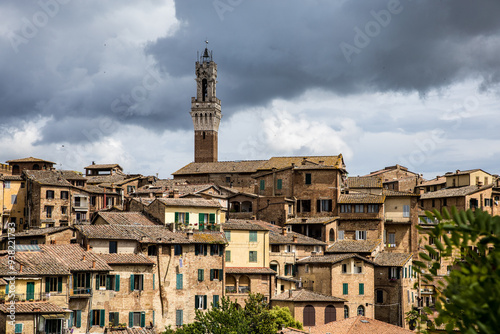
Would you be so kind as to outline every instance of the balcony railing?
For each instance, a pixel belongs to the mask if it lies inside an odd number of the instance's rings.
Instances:
[[[70,290],[70,297],[76,297],[74,298],[81,297],[88,297],[92,296],[92,289],[90,288],[78,288]]]
[[[250,288],[247,286],[239,286],[238,289],[238,293],[248,293],[250,292]]]

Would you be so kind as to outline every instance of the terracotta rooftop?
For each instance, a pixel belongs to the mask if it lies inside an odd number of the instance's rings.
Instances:
[[[431,180],[425,181],[418,185],[417,187],[422,187],[435,185],[444,184],[446,183],[446,177],[444,176],[437,176],[436,178]]]
[[[266,161],[260,166],[257,168],[260,170],[270,170],[274,168],[279,169],[287,167],[292,165],[292,162],[297,167],[302,166],[306,166],[309,162],[309,167],[313,167],[313,165],[321,165],[343,169],[345,167],[343,163],[343,158],[341,154],[337,156],[303,156],[281,157],[273,157]],[[306,164],[302,165],[303,161]]]
[[[71,183],[68,182],[61,174],[56,171],[50,170],[25,170],[24,172],[27,177],[28,178],[43,185],[59,186],[66,187],[72,187]]]
[[[116,184],[125,180],[128,176],[120,174],[115,174],[113,175],[102,175],[90,176],[86,176],[87,182],[93,184],[99,184],[103,183]]]
[[[341,194],[339,197],[338,203],[341,204],[380,204],[384,203],[385,197],[384,195],[376,195],[365,193],[350,193],[348,194]]]
[[[28,158],[24,158],[11,160],[6,161],[6,163],[14,163],[31,162],[47,162],[51,164],[55,164],[55,162],[53,162],[46,160],[41,159],[32,157],[26,157]]]
[[[412,253],[400,253],[385,252],[377,254],[377,255],[374,260],[374,262],[381,266],[389,266],[400,267],[404,266],[407,261],[412,257]]]
[[[326,246],[326,243],[321,241],[304,235],[296,232],[288,232],[284,236],[281,231],[271,230],[269,239],[271,244],[292,244],[307,245],[311,245]],[[294,237],[297,239],[294,242]]]
[[[327,333],[338,334],[413,334],[414,332],[407,329],[384,322],[362,316],[351,317],[351,318],[334,321],[323,325],[319,325],[311,328],[310,334],[323,334]]]
[[[414,193],[408,192],[395,191],[393,190],[384,189],[383,191],[383,195],[384,195],[387,197],[418,197],[419,195]]]
[[[226,267],[226,274],[263,274],[276,275],[275,271],[269,268],[265,267]]]
[[[214,173],[218,174],[237,173],[255,173],[259,167],[263,165],[267,160],[249,160],[247,161],[226,161],[203,163],[195,163],[195,162],[188,164],[172,174],[173,175],[200,174]]]
[[[155,263],[145,256],[141,254],[125,253],[115,253],[111,254],[99,254],[97,255],[109,265],[123,265],[127,264],[136,265],[152,265]]]
[[[119,167],[119,169],[123,170],[121,166],[118,164],[92,164],[83,168],[86,169],[111,169],[117,167]]]
[[[319,293],[304,289],[298,290],[290,290],[277,295],[277,296],[271,298],[272,301],[284,301],[305,302],[346,302],[347,300],[338,297],[325,295]]]
[[[321,224],[325,225],[334,221],[338,219],[338,217],[314,217],[312,218],[294,218],[287,220],[285,224],[287,225],[296,224]]]
[[[38,236],[51,234],[66,230],[71,228],[68,226],[57,226],[59,227],[38,228],[31,229],[22,231],[15,234],[16,238]]]
[[[58,306],[48,302],[16,302],[14,305],[16,314],[37,313],[45,314],[54,313],[65,313],[66,311],[62,308]],[[11,305],[9,302],[5,304],[0,304],[0,312],[5,313],[10,313],[10,309]]]
[[[349,240],[339,240],[335,242],[326,249],[324,253],[370,253],[374,251],[382,243],[381,239],[369,240]]]
[[[446,188],[435,191],[423,193],[420,197],[420,199],[444,198],[447,197],[460,197],[472,194],[492,187],[492,184],[479,187],[477,185],[473,185],[455,188]]]
[[[254,220],[236,219],[232,219],[222,224],[222,228],[225,230],[246,230],[265,231],[269,231],[269,228],[265,227],[258,223]]]
[[[107,224],[114,225],[126,225],[155,226],[157,225],[146,217],[145,215],[140,212],[98,212],[95,219],[97,219],[97,217],[101,217]]]
[[[161,203],[167,206],[174,207],[178,206],[189,207],[205,207],[220,208],[221,206],[217,200],[197,198],[158,198],[157,200]]]
[[[371,176],[378,175],[395,170],[400,169],[400,170],[414,174],[417,174],[410,171],[408,171],[408,168],[398,164],[395,165],[386,167],[382,169],[375,171],[371,172],[366,176]]]
[[[368,177],[364,176],[366,177],[351,177],[347,178],[347,187],[350,188],[382,188],[382,182],[380,178],[381,177]]]
[[[321,263],[334,264],[353,257],[360,259],[366,262],[375,265],[377,264],[370,260],[366,258],[357,254],[351,253],[347,253],[345,254],[333,254],[319,255],[315,255],[304,258],[296,261],[298,264]]]
[[[449,172],[444,175],[446,176],[463,175],[465,175],[473,173],[479,171],[481,171],[488,174],[490,174],[481,169],[471,169],[469,170],[458,170],[455,172]]]
[[[106,328],[106,334],[155,334],[157,333],[155,329],[154,328],[142,327],[144,328],[136,327],[130,328],[128,327],[124,329],[120,328],[119,329],[115,328],[108,328],[110,327]]]
[[[2,175],[1,177],[0,175],[0,180],[9,181],[23,181],[23,179],[21,175]]]

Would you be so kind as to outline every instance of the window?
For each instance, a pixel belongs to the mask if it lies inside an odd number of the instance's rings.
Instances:
[[[60,194],[61,199],[64,199],[65,200],[69,199],[69,192],[67,191],[61,191]]]
[[[128,185],[127,188],[127,193],[129,194],[135,192],[135,186]]]
[[[110,325],[114,326],[118,326],[119,324],[119,312],[109,312],[109,321]]]
[[[297,212],[311,212],[311,200],[298,200],[297,203]]]
[[[321,200],[317,200],[317,212],[331,212],[332,210],[332,200],[330,199],[323,199]]]
[[[220,255],[221,257],[223,249],[222,245],[216,244],[211,244],[210,247],[210,255]]]
[[[359,307],[358,305],[357,311],[357,315],[360,316],[364,316],[365,314],[365,310],[364,306],[360,305]]]
[[[175,212],[174,217],[175,223],[178,223],[188,225],[189,223],[189,212]]]
[[[403,205],[403,217],[407,218],[410,217],[410,206],[408,205]]]
[[[356,236],[355,234],[356,240],[366,240],[366,231],[356,231]]]
[[[207,254],[207,245],[205,244],[195,244],[195,255],[202,255],[206,256]]]
[[[249,251],[249,262],[257,262],[257,251]]]
[[[67,213],[67,206],[62,206],[61,209],[61,213],[64,215],[68,214]]]
[[[182,255],[182,245],[174,245],[174,255]]]
[[[277,179],[277,190],[282,190],[282,179]]]
[[[157,246],[155,245],[149,245],[148,248],[148,256],[156,256],[157,254]]]
[[[257,231],[249,231],[249,241],[252,242],[257,242]]]
[[[262,192],[265,188],[265,180],[260,180],[260,188],[259,188]]]
[[[228,242],[229,241],[230,243],[231,239],[231,231],[225,231],[224,234],[225,232],[225,236]]]
[[[350,204],[342,204],[341,207],[341,213],[348,213],[352,212],[352,208]]]
[[[391,247],[396,247],[395,234],[396,233],[388,233],[388,245],[386,246]]]
[[[358,274],[362,273],[362,262],[359,262],[354,264],[354,273]]]
[[[45,206],[46,218],[52,218],[53,206]]]
[[[349,310],[348,306],[344,306],[344,317],[345,319],[349,318]]]
[[[90,204],[91,206],[95,206],[96,204],[96,196],[91,196],[90,199]]]
[[[343,293],[344,295],[348,295],[348,283],[343,283]]]
[[[305,176],[305,184],[307,185],[311,185],[312,183],[312,175],[310,173],[306,173]]]
[[[359,295],[364,295],[364,283],[359,283]]]
[[[339,230],[338,233],[338,240],[344,240],[344,230]]]
[[[81,310],[74,310],[70,315],[70,325],[75,326],[73,327],[80,328],[81,326]],[[74,321],[71,321],[72,320]]]
[[[296,250],[295,245],[286,245],[285,248],[285,252],[290,253],[295,253]]]
[[[62,291],[62,277],[47,277],[46,280],[45,291],[46,293],[55,292],[61,293]]]
[[[23,332],[23,323],[19,323],[15,324],[15,334],[19,334],[18,333],[22,334]]]
[[[104,285],[106,290],[117,291],[121,290],[120,289],[120,275],[98,275],[101,276],[103,278],[105,278],[105,282],[102,282],[100,279],[101,283],[99,283]]]
[[[292,264],[285,264],[284,268],[285,270],[285,276],[294,275],[294,265]],[[306,273],[310,272],[309,268],[310,269],[308,264],[306,264],[305,267]]]
[[[328,305],[325,309],[325,324],[331,322],[336,321],[336,310],[334,306],[332,305]]]
[[[389,270],[389,279],[393,280],[401,278],[399,276],[399,269],[396,267],[390,267]]]
[[[436,200],[432,199],[431,204],[432,207],[435,207],[435,201]]]
[[[138,291],[145,290],[143,289],[144,275],[140,274],[132,274],[130,277],[130,290],[133,291],[137,290]]]
[[[213,304],[212,306],[215,308],[218,308],[219,306],[219,295],[213,295],[213,301],[212,305]]]
[[[183,289],[183,274],[177,274],[176,277],[176,289],[179,290]]]
[[[129,312],[129,327],[145,327],[145,312]]]
[[[226,250],[225,257],[225,261],[227,262],[231,262],[231,252],[230,250]]]
[[[11,195],[11,204],[17,204],[17,195]]]
[[[198,269],[198,281],[204,281],[204,269]]]
[[[492,206],[492,199],[488,198],[485,198],[485,206]]]
[[[218,280],[222,280],[223,274],[223,270],[221,269],[210,269],[210,279],[211,281]]]
[[[347,264],[342,264],[342,273],[347,273]]]
[[[54,191],[52,190],[47,190],[46,193],[46,199],[54,199]]]
[[[311,305],[306,305],[303,311],[303,326],[315,326],[315,308]]]
[[[176,310],[176,326],[182,326],[183,324],[183,310]]]
[[[442,203],[443,206],[447,206],[447,198],[443,198]]]
[[[355,213],[363,213],[364,211],[364,205],[362,204],[356,204],[355,207]]]
[[[11,185],[11,182],[9,181],[4,181],[4,188],[9,189],[10,189]]]
[[[280,246],[278,245],[271,245],[271,252],[280,252]]]
[[[203,310],[207,309],[207,296],[205,295],[196,295],[195,298],[195,308],[198,309],[203,309]]]
[[[117,253],[117,241],[109,241],[109,252],[110,254]]]
[[[90,316],[90,325],[93,326],[97,326],[104,327],[105,323],[105,310],[103,309],[99,309],[101,310],[92,310]]]
[[[305,264],[305,273],[309,273],[309,264]],[[285,265],[285,275],[286,275],[288,274],[287,269],[287,265]]]
[[[429,245],[434,245],[435,244],[434,237],[429,236],[428,241],[429,239]]]
[[[376,289],[376,303],[378,304],[382,304],[383,302],[383,290],[378,289],[377,291]]]
[[[377,204],[369,204],[367,207],[367,212],[370,213],[378,213],[379,209],[379,205]]]

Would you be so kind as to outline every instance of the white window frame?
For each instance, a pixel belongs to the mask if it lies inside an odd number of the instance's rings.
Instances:
[[[339,230],[338,233],[338,240],[344,240],[345,236],[345,231],[343,230]]]
[[[408,205],[403,205],[403,217],[405,218],[409,218],[410,216],[410,206]]]
[[[366,231],[362,230],[357,230],[355,234],[355,239],[358,240],[367,240],[367,235]]]

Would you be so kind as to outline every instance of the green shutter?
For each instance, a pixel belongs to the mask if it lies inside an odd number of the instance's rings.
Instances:
[[[288,271],[289,266],[285,264],[285,275],[286,277],[289,273],[289,269]]]
[[[195,309],[198,309],[199,307],[199,295],[195,295]]]
[[[133,312],[129,312],[129,327],[132,328],[133,326],[133,320],[134,316]]]
[[[134,275],[132,275],[134,274],[130,275],[130,290],[133,291],[134,291],[134,284],[135,286],[134,281]]]
[[[155,326],[155,312],[153,309],[153,316],[152,314],[153,319],[152,323],[153,321],[153,326]]]
[[[95,289],[98,290],[99,288],[99,276],[101,275],[97,274],[96,273],[95,280]]]
[[[79,328],[81,327],[81,315],[82,311],[81,310],[77,310],[76,313],[76,327]]]
[[[224,254],[224,248],[222,244],[220,244],[218,248],[219,250],[219,251],[218,255],[221,256]]]
[[[111,290],[111,281],[113,277],[109,275],[107,275],[106,278],[106,290]]]
[[[213,306],[214,308],[218,308],[219,306],[219,295],[213,295]]]
[[[183,310],[176,310],[176,326],[182,326],[183,324]]]
[[[72,282],[73,286],[72,288],[75,290],[77,289],[76,285],[77,279],[76,281],[77,275],[76,273],[73,274],[73,278]]]
[[[86,288],[89,289],[91,288],[91,275],[88,271],[88,273],[86,273]]]
[[[118,291],[116,292],[120,291],[120,275],[115,275],[115,291]]]
[[[189,224],[189,212],[186,212],[185,215],[185,223],[186,225]]]
[[[62,277],[58,277],[58,286],[57,290],[58,288],[58,293],[62,293]]]
[[[231,240],[231,231],[225,231],[225,236],[228,242],[232,241]]]
[[[48,293],[50,292],[50,282],[51,278],[47,277],[45,280],[45,292]]]
[[[214,269],[210,269],[210,281],[213,281],[214,279]]]
[[[100,327],[104,327],[105,325],[105,311],[106,310],[102,309],[100,311]]]
[[[207,309],[207,295],[203,295],[203,309]]]
[[[343,293],[344,295],[348,295],[348,283],[343,283]]]
[[[278,179],[277,182],[277,189],[280,190],[282,189],[282,179]]]
[[[257,231],[249,231],[249,241],[252,242],[257,242]]]
[[[174,217],[175,215],[174,222],[177,223],[179,222],[179,213],[177,212],[175,212]]]
[[[6,286],[5,293],[7,296],[9,294],[9,290],[10,282],[9,280]]]
[[[206,245],[202,245],[203,249],[203,255],[206,256],[207,254],[207,245],[205,244]]]
[[[145,312],[143,311],[141,312],[140,321],[140,325],[141,327],[145,327]]]
[[[292,264],[292,274],[291,272],[292,276],[294,276],[296,275],[296,265],[294,264]]]
[[[90,324],[92,327],[93,323],[93,312],[94,314],[93,310],[91,310],[90,315]]]
[[[198,250],[199,245],[197,244],[195,244],[195,255],[199,255],[199,248]]]
[[[198,269],[198,281],[203,281],[204,279],[204,269]]]
[[[359,283],[359,295],[364,295],[364,283]]]
[[[183,274],[177,274],[176,277],[176,289],[183,289]]]
[[[226,250],[225,259],[226,262],[231,262],[231,252],[230,250]]]
[[[68,327],[70,328],[74,326],[74,315],[72,311],[69,316],[69,322]]]
[[[155,290],[155,275],[153,272],[153,290]]]
[[[407,267],[405,267],[404,270],[404,278],[407,278]]]
[[[305,184],[309,184],[308,185],[312,184],[312,180],[311,175],[310,173],[306,173],[305,176]]]
[[[209,216],[209,223],[211,224],[215,224],[215,213],[210,213]]]
[[[400,268],[396,268],[397,274],[397,279],[398,279],[402,278],[399,276],[401,275],[400,272],[401,271]]]
[[[201,213],[198,214],[199,218],[198,222],[199,224],[199,230],[202,231],[204,230],[205,226],[204,227],[205,221],[205,214]]]
[[[138,275],[140,276],[139,285],[139,290],[142,290],[140,291],[144,290],[144,275]]]
[[[222,281],[223,279],[223,270],[221,269],[219,269],[219,281]]]
[[[214,245],[210,245],[210,255],[213,256],[214,254]]]

